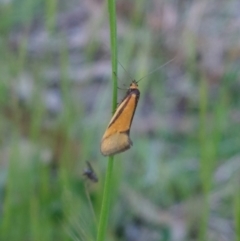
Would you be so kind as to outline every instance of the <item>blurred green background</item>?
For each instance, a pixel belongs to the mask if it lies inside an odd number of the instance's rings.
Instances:
[[[117,0],[119,61],[127,71],[119,65],[119,102],[123,97],[131,81],[130,76],[138,80],[159,66],[164,66],[138,83],[141,95],[131,130],[131,138],[134,144],[130,150],[115,157],[112,199],[107,236],[107,241],[191,241],[195,240],[222,241],[240,241],[240,86],[239,75],[240,53],[240,6],[239,1],[161,0]],[[82,241],[95,240],[102,196],[104,177],[107,159],[100,154],[100,140],[111,117],[111,69],[108,16],[106,4],[101,0],[0,0],[0,200],[0,240],[17,241]],[[100,180],[95,185],[81,175],[86,167],[86,160],[90,161]]]

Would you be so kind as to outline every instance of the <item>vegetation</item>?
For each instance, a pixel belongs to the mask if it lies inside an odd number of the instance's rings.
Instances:
[[[117,15],[118,37],[114,47],[110,39],[107,4],[100,1],[11,0],[0,2],[0,146],[1,150],[0,167],[0,240],[21,241],[43,241],[97,240],[105,179],[108,162],[99,151],[100,140],[115,106],[112,96],[112,73],[116,72],[116,58],[126,70],[119,65],[117,73],[119,102],[131,82],[129,75],[138,80],[145,76],[139,83],[141,95],[131,130],[131,138],[134,144],[130,150],[115,156],[114,167],[112,171],[110,200],[107,209],[108,218],[104,217],[107,225],[106,240],[190,241],[197,240],[240,241],[240,130],[239,126],[240,114],[238,51],[239,15],[236,1],[181,1],[177,3],[169,1],[117,1]],[[82,176],[88,159],[98,176],[99,182],[94,183]],[[111,67],[110,55],[115,56],[114,71]],[[161,68],[149,75],[151,71],[161,66]]]

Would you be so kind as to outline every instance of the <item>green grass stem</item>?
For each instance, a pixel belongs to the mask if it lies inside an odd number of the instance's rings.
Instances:
[[[235,219],[236,235],[235,239],[236,241],[240,241],[240,199],[239,182],[240,178],[237,176],[235,180],[234,178],[234,184],[233,182],[234,190],[234,211],[233,209]]]
[[[113,82],[112,97],[112,114],[115,110],[117,105],[117,62],[117,35],[116,12],[116,5],[115,0],[108,0],[109,21],[110,25],[110,36],[111,48],[112,70],[112,78]],[[108,160],[108,164],[105,181],[104,188],[102,203],[101,211],[98,230],[97,239],[97,241],[101,241],[105,240],[105,237],[109,212],[110,200],[111,196],[111,192],[112,174],[114,162],[114,156],[110,156]]]

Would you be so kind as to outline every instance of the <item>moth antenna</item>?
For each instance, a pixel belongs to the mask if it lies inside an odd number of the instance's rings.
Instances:
[[[116,87],[121,90],[126,90],[126,88],[124,88]],[[114,73],[115,75],[119,81],[120,83],[120,81],[115,71]],[[127,86],[125,84],[122,85]]]
[[[118,62],[127,74],[129,78],[133,81],[133,80],[129,73],[128,72],[120,62],[118,60]]]
[[[156,68],[149,73],[138,80],[137,83],[139,82],[146,77],[152,74],[161,68],[162,68],[173,61],[174,60],[176,59],[176,56],[170,60],[162,65]]]

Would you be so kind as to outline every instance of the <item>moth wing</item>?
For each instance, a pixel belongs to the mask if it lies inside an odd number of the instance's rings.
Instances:
[[[138,89],[131,89],[127,94],[116,110],[103,136],[101,143],[101,153],[105,156],[113,155],[124,151],[130,148],[132,144],[132,142],[129,136],[130,129],[132,122],[133,117],[137,106],[138,100],[140,93]]]
[[[132,144],[132,142],[128,134],[124,132],[122,133],[117,132],[112,135],[102,140],[101,145],[101,153],[105,156],[113,155],[124,151],[130,148]]]

